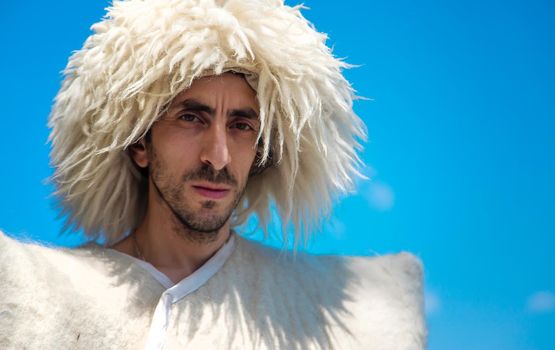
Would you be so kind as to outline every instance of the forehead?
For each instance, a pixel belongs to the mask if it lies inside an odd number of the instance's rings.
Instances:
[[[243,75],[229,72],[218,75],[213,75],[204,77],[194,80],[190,87],[178,94],[172,102],[172,106],[177,104],[186,99],[193,99],[211,106],[215,107],[223,103],[229,108],[240,108],[249,107],[258,110],[258,103],[255,90],[249,85]]]

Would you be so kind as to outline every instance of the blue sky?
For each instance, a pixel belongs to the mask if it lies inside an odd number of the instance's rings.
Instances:
[[[426,297],[431,349],[504,349],[546,350],[555,348],[555,262],[552,253],[555,243],[555,137],[555,39],[555,2],[546,1],[361,1],[323,1],[307,0],[305,14],[319,30],[328,33],[336,55],[360,67],[345,72],[359,94],[372,100],[356,102],[355,109],[368,125],[369,137],[363,156],[371,181],[360,182],[357,192],[339,202],[323,232],[315,238],[307,249],[318,253],[365,254],[411,251],[423,260],[426,272]],[[91,27],[103,14],[107,2],[98,0],[45,2],[33,0],[24,2],[3,2],[0,6],[0,60],[2,111],[1,161],[4,166],[0,183],[0,229],[17,236],[26,236],[61,245],[75,245],[81,236],[57,237],[62,224],[48,197],[53,190],[44,181],[49,175],[46,120],[61,77],[60,73],[71,51],[80,48]]]

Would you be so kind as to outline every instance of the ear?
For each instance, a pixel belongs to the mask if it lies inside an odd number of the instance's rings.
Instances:
[[[144,138],[129,147],[129,154],[131,158],[134,162],[139,168],[144,168],[148,167],[149,163],[148,153],[147,151],[146,144]]]

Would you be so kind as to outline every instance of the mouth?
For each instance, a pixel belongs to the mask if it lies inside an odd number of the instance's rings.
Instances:
[[[223,198],[228,195],[231,190],[230,188],[223,186],[203,184],[201,185],[194,185],[192,186],[196,193],[200,194],[202,196],[212,199],[219,199]]]

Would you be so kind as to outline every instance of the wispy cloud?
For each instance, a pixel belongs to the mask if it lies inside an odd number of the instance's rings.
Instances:
[[[549,291],[538,291],[529,296],[526,307],[529,312],[536,313],[546,313],[555,311],[555,294]]]
[[[434,292],[428,290],[425,294],[425,312],[427,316],[431,316],[436,314],[440,312],[441,310],[441,300],[438,294]]]
[[[394,205],[395,198],[394,193],[391,187],[385,183],[377,181],[370,181],[367,186],[364,196],[371,207],[377,210],[382,211],[387,211],[392,209]]]

